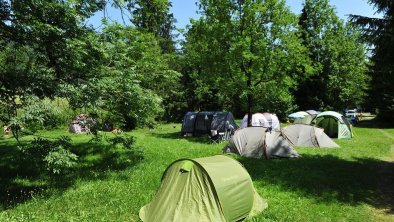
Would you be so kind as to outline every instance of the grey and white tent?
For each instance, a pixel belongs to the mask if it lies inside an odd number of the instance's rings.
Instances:
[[[228,145],[224,148],[223,153],[232,153],[247,157],[256,158],[272,159],[277,158],[284,158],[301,157],[292,147],[286,139],[282,136],[280,131],[268,131],[267,128],[259,127],[247,127],[249,128],[240,129],[236,131],[229,141]]]
[[[282,133],[285,138],[294,146],[310,147],[327,148],[335,148],[339,147],[334,141],[325,134],[323,129],[311,125],[299,124],[294,124],[286,127],[282,129]]]
[[[187,112],[183,120],[182,127],[181,131],[182,135],[188,134],[192,134],[193,136],[206,134],[211,135],[212,130],[216,131],[217,133],[229,131],[233,131],[239,128],[237,124],[236,124],[232,112],[208,112]]]
[[[267,113],[256,113],[252,115],[252,126],[259,126],[267,128],[271,127],[274,130],[280,130],[280,123],[278,118],[275,114]],[[245,128],[247,127],[248,119],[248,115],[246,114],[243,119],[241,123],[240,128]]]

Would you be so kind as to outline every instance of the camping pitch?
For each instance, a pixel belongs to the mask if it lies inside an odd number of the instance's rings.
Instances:
[[[163,175],[161,184],[158,191],[152,201],[140,209],[140,219],[145,222],[168,221],[239,221],[252,216],[260,212],[267,207],[266,201],[261,198],[255,190],[248,172],[235,159],[221,155],[211,157],[192,159],[181,159],[174,162],[168,167]]]
[[[231,112],[187,112],[183,120],[182,127],[181,131],[182,135],[186,135],[190,134],[194,136],[206,134],[211,135],[213,130],[216,133],[222,133],[228,131],[233,131],[239,128],[238,127],[234,120],[234,118]]]
[[[229,141],[229,144],[224,148],[223,153],[233,153],[238,154],[242,156],[254,158],[262,158],[266,159],[281,158],[285,158],[298,157],[300,156],[291,146],[285,138],[283,138],[280,131],[269,131],[265,128],[259,127],[250,127],[238,130],[237,130],[233,136]]]
[[[327,148],[334,148],[339,147],[334,141],[325,134],[323,129],[311,125],[299,124],[294,124],[286,127],[282,129],[282,133],[285,138],[294,146],[310,147]]]
[[[332,138],[345,139],[350,139],[352,138],[352,134],[350,125],[346,118],[344,117],[340,114],[336,112],[332,111],[327,111],[319,114],[317,116],[315,120],[315,125],[319,127],[324,129],[324,131],[328,136]]]
[[[267,113],[256,113],[252,115],[252,126],[259,126],[267,128],[271,127],[274,130],[280,130],[280,123],[278,118],[275,114]],[[240,126],[240,128],[246,128],[247,126],[248,121],[248,117],[247,113],[244,117]]]

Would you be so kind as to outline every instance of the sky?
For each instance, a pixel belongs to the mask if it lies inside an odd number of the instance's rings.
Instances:
[[[370,17],[380,17],[374,14],[374,10],[373,6],[368,4],[367,0],[331,0],[330,4],[336,8],[336,12],[339,17],[345,20],[347,20],[349,14],[363,15]],[[173,6],[171,10],[177,20],[176,28],[185,28],[188,23],[189,25],[190,18],[198,19],[199,15],[195,12],[198,10],[195,0],[172,0]],[[304,0],[286,0],[287,4],[294,13],[299,14],[301,11]]]
[[[375,11],[372,5],[368,4],[367,0],[331,0],[330,4],[336,8],[336,12],[339,17],[347,21],[348,15],[353,14],[366,16],[371,17],[381,17],[373,12]],[[176,26],[177,28],[184,29],[190,22],[190,18],[198,19],[196,0],[172,0],[172,6],[171,11],[177,21]],[[287,0],[287,4],[294,13],[299,14],[301,11],[304,0]],[[120,12],[113,8],[108,8],[107,13],[108,18],[113,21],[117,21],[123,23]],[[99,12],[88,21],[88,24],[92,24],[96,28],[100,28],[101,20],[103,16],[103,12]],[[125,19],[126,24],[130,24],[129,20],[126,15]]]

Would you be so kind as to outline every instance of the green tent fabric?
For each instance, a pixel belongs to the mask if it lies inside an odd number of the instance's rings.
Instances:
[[[250,176],[240,163],[233,159],[222,155],[193,159],[181,159],[174,162],[168,167],[163,175],[161,184],[158,191],[153,199],[149,204],[142,207],[139,214],[142,221],[148,222],[152,221],[238,221],[256,214],[260,212],[267,207],[267,203],[260,197],[254,189]]]
[[[336,112],[332,111],[327,111],[321,113],[317,115],[315,125],[319,127],[324,129],[324,131],[328,136],[332,138],[345,139],[350,139],[352,138],[352,134],[351,127],[349,123],[346,118],[345,118],[340,114]]]

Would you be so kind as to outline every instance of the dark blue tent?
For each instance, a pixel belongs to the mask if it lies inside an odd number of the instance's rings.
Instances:
[[[211,131],[215,131],[218,133],[229,131],[233,131],[239,128],[238,127],[234,120],[234,118],[231,112],[214,112],[205,111],[201,112],[187,112],[183,120],[181,133],[182,135],[191,134],[194,136],[198,135],[202,135],[206,134],[211,135]]]

